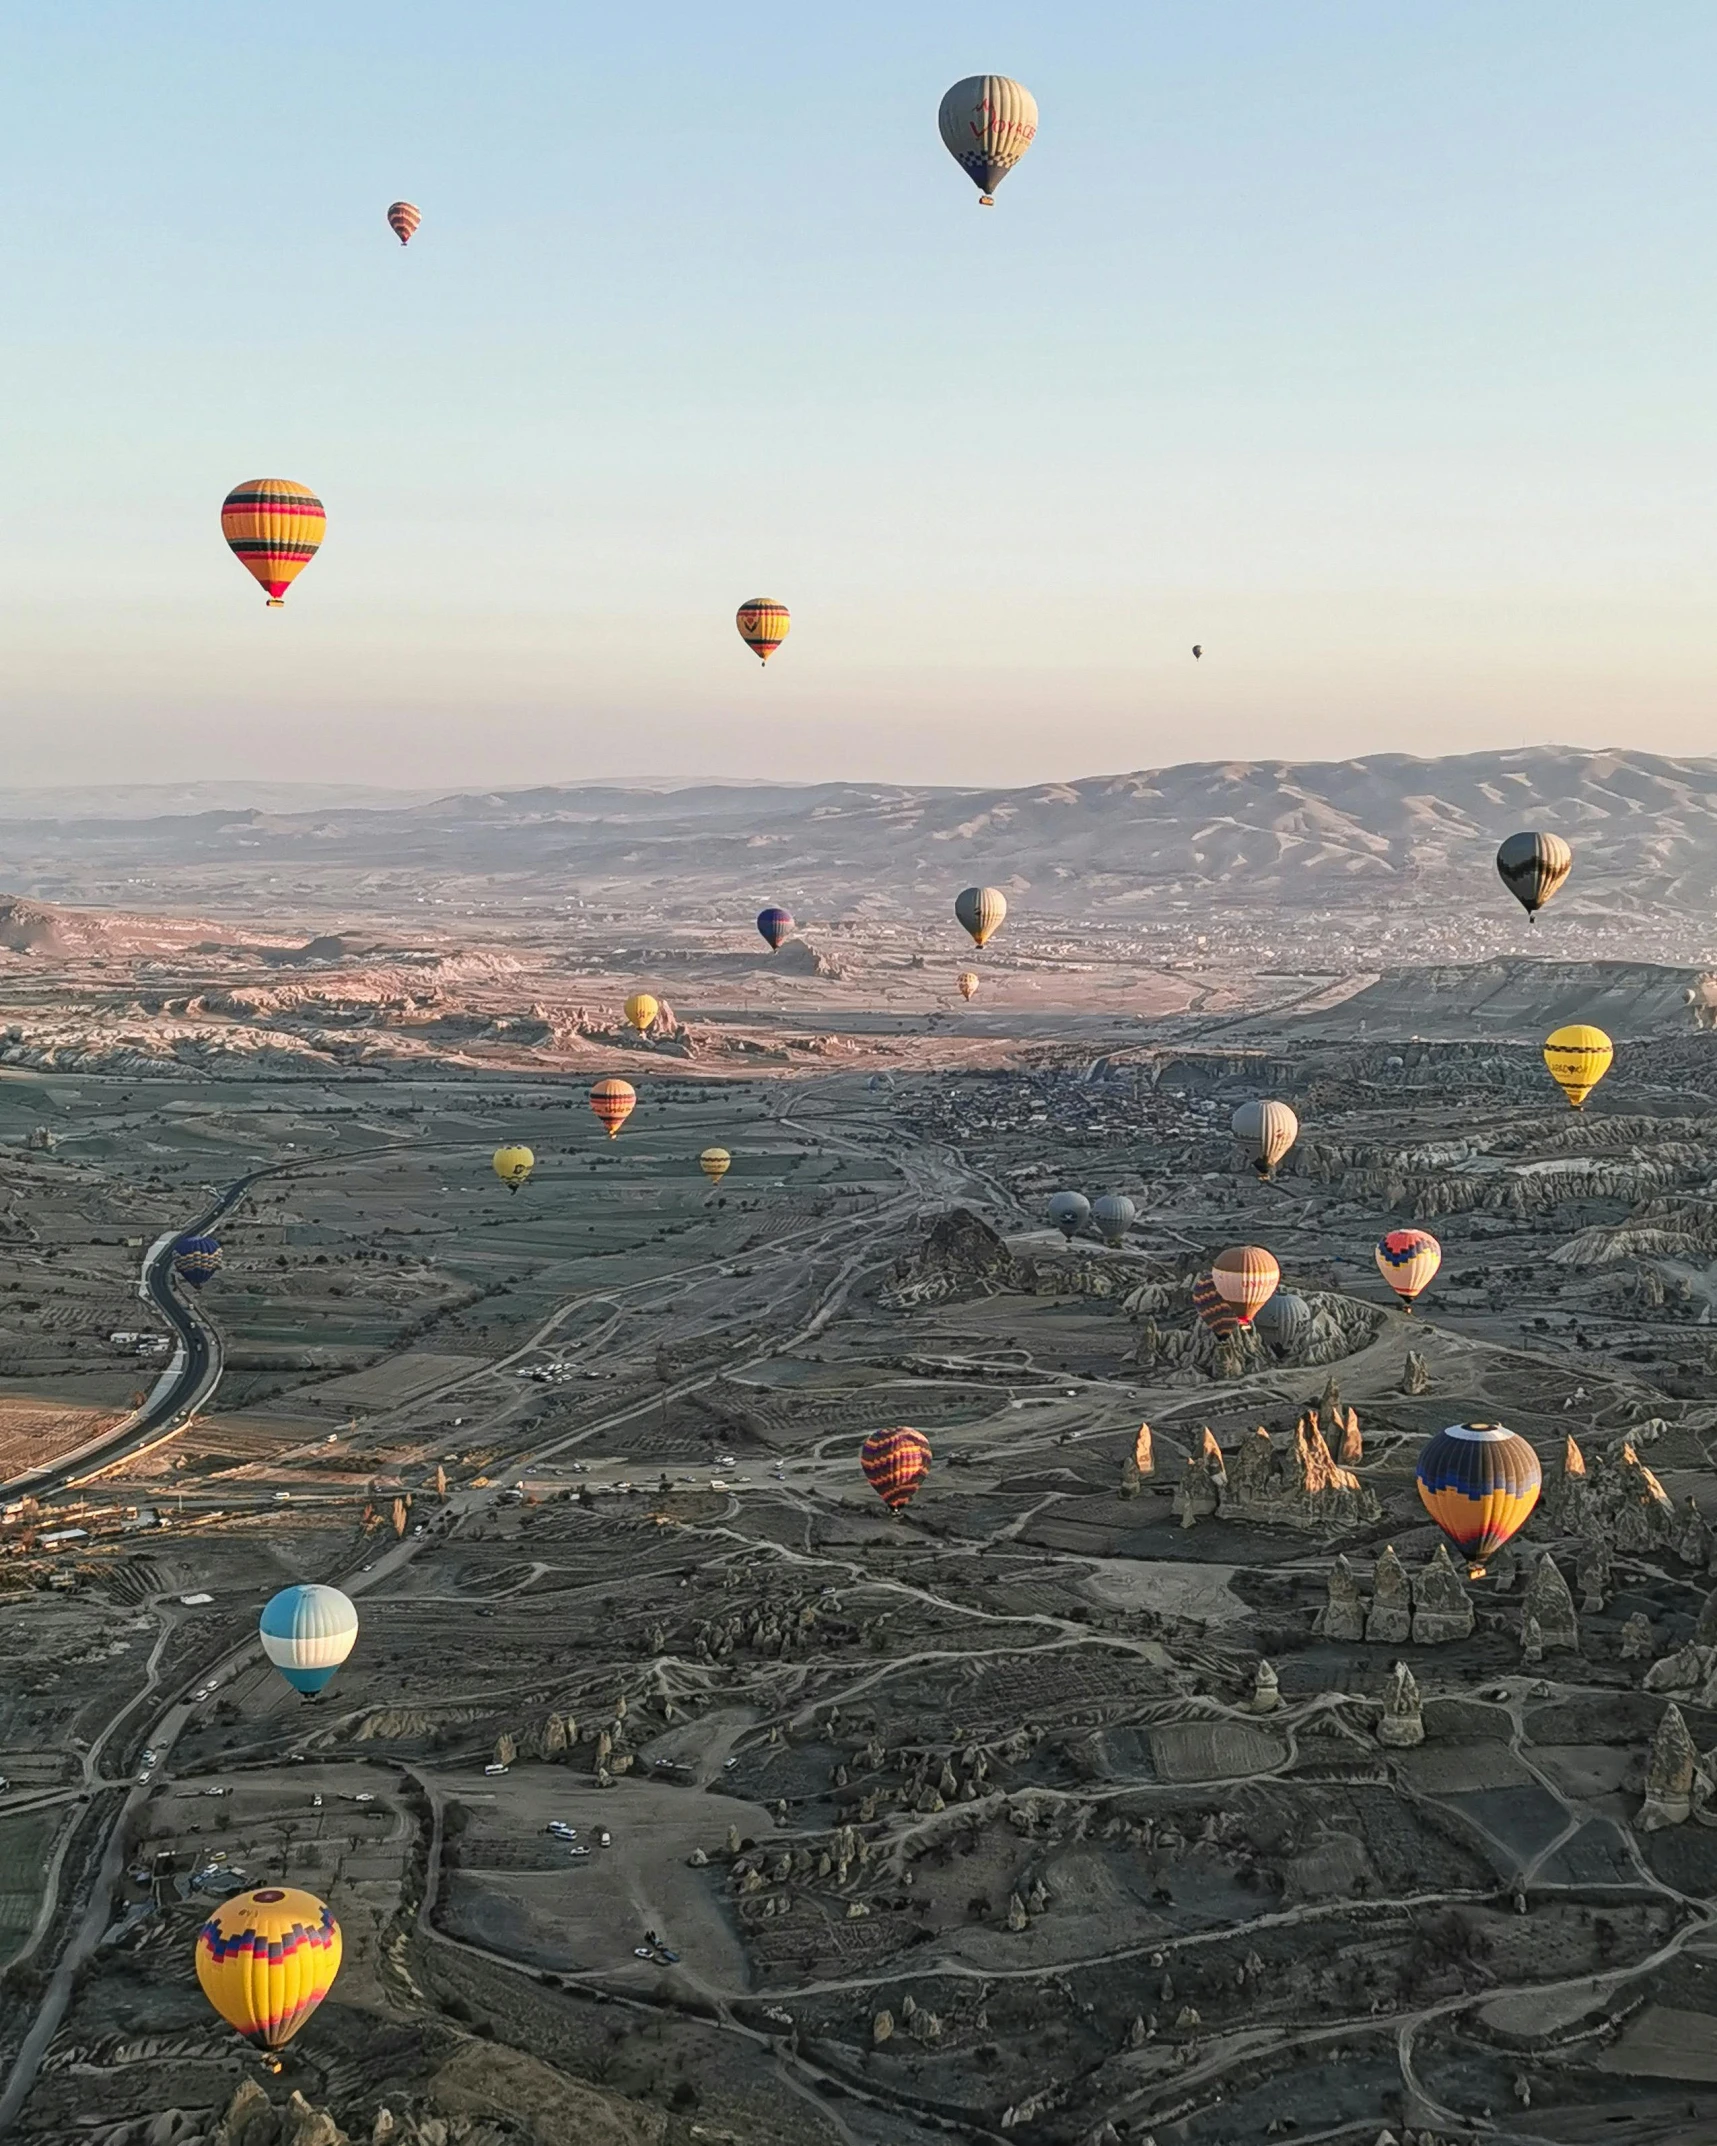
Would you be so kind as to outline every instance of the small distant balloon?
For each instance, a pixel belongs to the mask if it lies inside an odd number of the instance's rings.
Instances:
[[[1374,1256],[1380,1273],[1410,1311],[1414,1302],[1435,1276],[1441,1264],[1441,1243],[1430,1233],[1421,1229],[1407,1228],[1388,1232],[1377,1243]]]
[[[401,200],[392,203],[386,212],[387,221],[403,247],[407,245],[421,224],[421,213],[415,205],[407,201]]]
[[[860,1464],[868,1482],[896,1516],[911,1502],[928,1474],[932,1456],[929,1440],[918,1430],[903,1426],[871,1433],[861,1447]]]
[[[1107,1194],[1098,1198],[1091,1208],[1091,1218],[1107,1245],[1120,1246],[1137,1216],[1136,1204],[1126,1195]]]
[[[986,75],[961,79],[944,94],[938,113],[939,132],[945,147],[980,189],[980,206],[993,206],[995,189],[1030,148],[1038,126],[1038,110],[1032,94],[1019,82],[1005,77]]]
[[[511,1192],[515,1193],[528,1179],[534,1166],[534,1152],[524,1145],[508,1144],[497,1148],[492,1159],[492,1166],[495,1173]]]
[[[1196,659],[1201,659],[1203,653],[1202,644],[1194,644],[1191,651]]]
[[[758,915],[757,928],[773,951],[777,951],[795,929],[795,920],[789,911],[783,907],[771,905],[764,908]]]
[[[1249,1326],[1257,1313],[1275,1292],[1280,1280],[1280,1270],[1274,1255],[1260,1246],[1246,1245],[1227,1248],[1212,1263],[1211,1278],[1217,1290],[1236,1312],[1238,1323],[1243,1327]]]
[[[730,1170],[732,1158],[728,1150],[719,1146],[711,1146],[703,1151],[699,1157],[699,1167],[712,1185],[718,1184]]]
[[[957,979],[957,985],[963,1000],[969,1002],[976,996],[980,983],[978,972],[966,971],[960,973]]]
[[[280,607],[291,584],[314,557],[325,534],[326,518],[321,500],[307,488],[289,480],[262,477],[234,487],[222,504],[221,527],[230,549],[266,592],[267,607]]]
[[[1279,1288],[1255,1314],[1253,1328],[1280,1355],[1286,1355],[1303,1340],[1311,1328],[1313,1315],[1309,1303],[1296,1293]]]
[[[355,1606],[341,1590],[321,1583],[303,1583],[277,1592],[265,1605],[258,1623],[264,1654],[294,1689],[310,1697],[320,1692],[351,1653],[360,1626]]]
[[[1506,838],[1497,851],[1496,868],[1504,884],[1526,910],[1530,921],[1534,921],[1537,913],[1561,887],[1572,868],[1572,852],[1565,840],[1554,834],[1539,832],[1521,832]]]
[[[1254,1167],[1261,1178],[1269,1180],[1298,1137],[1299,1121],[1290,1106],[1276,1100],[1261,1100],[1244,1103],[1233,1114],[1231,1128],[1237,1141],[1252,1154]]]
[[[1001,891],[992,887],[968,887],[957,896],[954,907],[957,920],[968,933],[979,948],[984,947],[1006,918],[1008,905]]]
[[[627,1022],[641,1034],[646,1033],[654,1023],[660,1010],[659,1002],[651,993],[639,991],[630,995],[625,1002],[624,1012]]]
[[[1501,1424],[1455,1424],[1435,1434],[1421,1451],[1417,1465],[1417,1486],[1425,1509],[1456,1548],[1472,1561],[1471,1577],[1482,1576],[1483,1562],[1515,1536],[1536,1508],[1543,1475],[1537,1454],[1527,1441]]]
[[[616,1078],[607,1078],[597,1082],[590,1091],[590,1106],[612,1140],[617,1136],[636,1105],[636,1091],[627,1080]]]
[[[191,1288],[200,1290],[221,1268],[222,1250],[218,1240],[211,1235],[187,1234],[176,1241],[171,1256],[176,1277]]]
[[[1612,1065],[1614,1050],[1612,1041],[1603,1030],[1584,1024],[1573,1024],[1558,1029],[1547,1038],[1542,1052],[1548,1070],[1574,1110],[1579,1110]]]
[[[740,606],[736,616],[736,624],[741,637],[765,665],[789,635],[791,628],[790,614],[786,606],[773,598],[760,597],[748,600]]]
[[[1092,1213],[1091,1203],[1085,1196],[1075,1191],[1060,1191],[1053,1195],[1048,1204],[1049,1218],[1069,1242],[1090,1221]]]

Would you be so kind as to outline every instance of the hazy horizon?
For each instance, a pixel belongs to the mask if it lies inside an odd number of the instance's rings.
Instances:
[[[506,0],[475,19],[445,2],[257,18],[192,4],[163,21],[108,2],[0,29],[12,110],[4,146],[12,445],[0,628],[14,781],[63,782],[68,757],[108,779],[339,780],[445,789],[610,777],[1015,783],[1199,757],[1294,758],[1634,737],[1672,754],[1703,742],[1713,643],[1706,500],[1717,468],[1706,368],[1714,302],[1698,263],[1713,151],[1700,100],[1717,54],[1717,18],[1694,6],[1440,5],[1382,18],[1350,1],[1143,14],[1114,5],[881,7],[838,21],[767,7],[747,38],[681,4],[643,18]],[[268,613],[218,535],[221,496],[255,474],[294,476],[328,502],[328,542],[281,612]],[[1017,74],[1038,96],[1042,134],[988,213],[936,139],[936,102],[951,79],[987,66]],[[733,608],[759,592],[792,605],[794,635],[764,674],[738,643]],[[292,124],[290,153],[261,130],[235,185],[233,115],[254,112],[258,84]],[[425,219],[403,254],[382,215],[403,194]]]

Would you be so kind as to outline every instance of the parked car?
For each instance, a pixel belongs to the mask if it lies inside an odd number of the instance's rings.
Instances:
[[[504,1776],[509,1772],[508,1766],[504,1764],[491,1762],[484,1767],[485,1776],[493,1777]]]

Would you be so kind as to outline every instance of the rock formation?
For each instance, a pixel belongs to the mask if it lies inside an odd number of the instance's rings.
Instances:
[[[1559,1533],[1583,1533],[1587,1530],[1590,1480],[1584,1456],[1572,1435],[1566,1438],[1558,1466],[1553,1472],[1544,1493],[1543,1504],[1547,1520]]]
[[[1374,1574],[1372,1603],[1366,1619],[1365,1638],[1370,1643],[1401,1644],[1410,1641],[1412,1622],[1411,1594],[1408,1578],[1393,1547],[1387,1545],[1377,1559]]]
[[[1147,1480],[1154,1476],[1155,1470],[1153,1436],[1149,1425],[1142,1422],[1136,1436],[1133,1453],[1134,1464],[1140,1480]]]
[[[1421,1696],[1416,1680],[1405,1662],[1397,1661],[1394,1666],[1377,1732],[1379,1742],[1392,1748],[1406,1748],[1419,1745],[1425,1740]]]
[[[1327,1577],[1328,1599],[1320,1619],[1321,1634],[1326,1639],[1342,1642],[1357,1642],[1364,1639],[1366,1618],[1365,1605],[1352,1569],[1345,1556],[1338,1556]]]
[[[1418,1396],[1428,1391],[1430,1384],[1430,1373],[1427,1360],[1415,1350],[1409,1349],[1406,1354],[1405,1364],[1399,1390],[1405,1395]]]
[[[1651,1747],[1646,1766],[1644,1803],[1636,1821],[1639,1830],[1648,1832],[1684,1823],[1692,1813],[1695,1779],[1699,1766],[1698,1754],[1679,1708],[1672,1702],[1666,1706]]]
[[[1415,1644],[1440,1644],[1470,1636],[1474,1625],[1474,1608],[1445,1544],[1439,1543],[1431,1558],[1412,1583],[1413,1610],[1411,1632]]]
[[[1302,1415],[1290,1439],[1279,1445],[1262,1426],[1240,1442],[1219,1485],[1218,1517],[1319,1531],[1351,1528],[1372,1523],[1382,1514],[1376,1495],[1352,1471],[1336,1464],[1312,1414]]]
[[[1599,1614],[1606,1608],[1611,1576],[1611,1556],[1608,1541],[1600,1535],[1584,1540],[1576,1559],[1575,1574],[1581,1597],[1580,1608],[1585,1614]]]
[[[1537,1560],[1527,1587],[1523,1615],[1536,1623],[1544,1651],[1579,1651],[1580,1641],[1578,1619],[1572,1595],[1553,1557],[1546,1551]]]
[[[1529,1612],[1523,1615],[1521,1642],[1523,1660],[1529,1663],[1537,1663],[1543,1660],[1544,1648],[1543,1635],[1536,1617]]]
[[[1643,1612],[1634,1612],[1624,1623],[1620,1637],[1620,1653],[1623,1660],[1650,1660],[1654,1650],[1654,1636],[1650,1621]]]
[[[1199,1450],[1188,1455],[1184,1473],[1176,1492],[1175,1509],[1183,1529],[1192,1528],[1199,1519],[1214,1517],[1219,1510],[1222,1490],[1227,1480],[1220,1450],[1207,1427]]]
[[[1281,1704],[1278,1676],[1271,1662],[1261,1659],[1255,1672],[1254,1687],[1250,1700],[1250,1710],[1257,1714],[1267,1714],[1278,1710]]]

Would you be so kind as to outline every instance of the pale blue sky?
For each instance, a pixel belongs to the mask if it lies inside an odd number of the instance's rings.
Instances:
[[[11,781],[207,775],[504,783],[632,773],[1036,780],[1189,757],[1459,748],[1550,738],[1707,751],[1714,662],[1713,133],[1717,14],[1707,1],[1186,0],[1181,4],[584,7],[515,0],[309,0],[287,7],[55,0],[0,21],[0,688]],[[329,540],[281,612],[268,613],[217,531],[224,491],[262,473],[306,481],[328,502]],[[950,80],[986,69],[1018,75],[1039,99],[1041,135],[990,213],[938,143],[935,107]],[[734,605],[762,592],[791,604],[796,632],[764,675],[732,631]],[[403,255],[382,220],[396,194],[419,202],[424,229]]]

